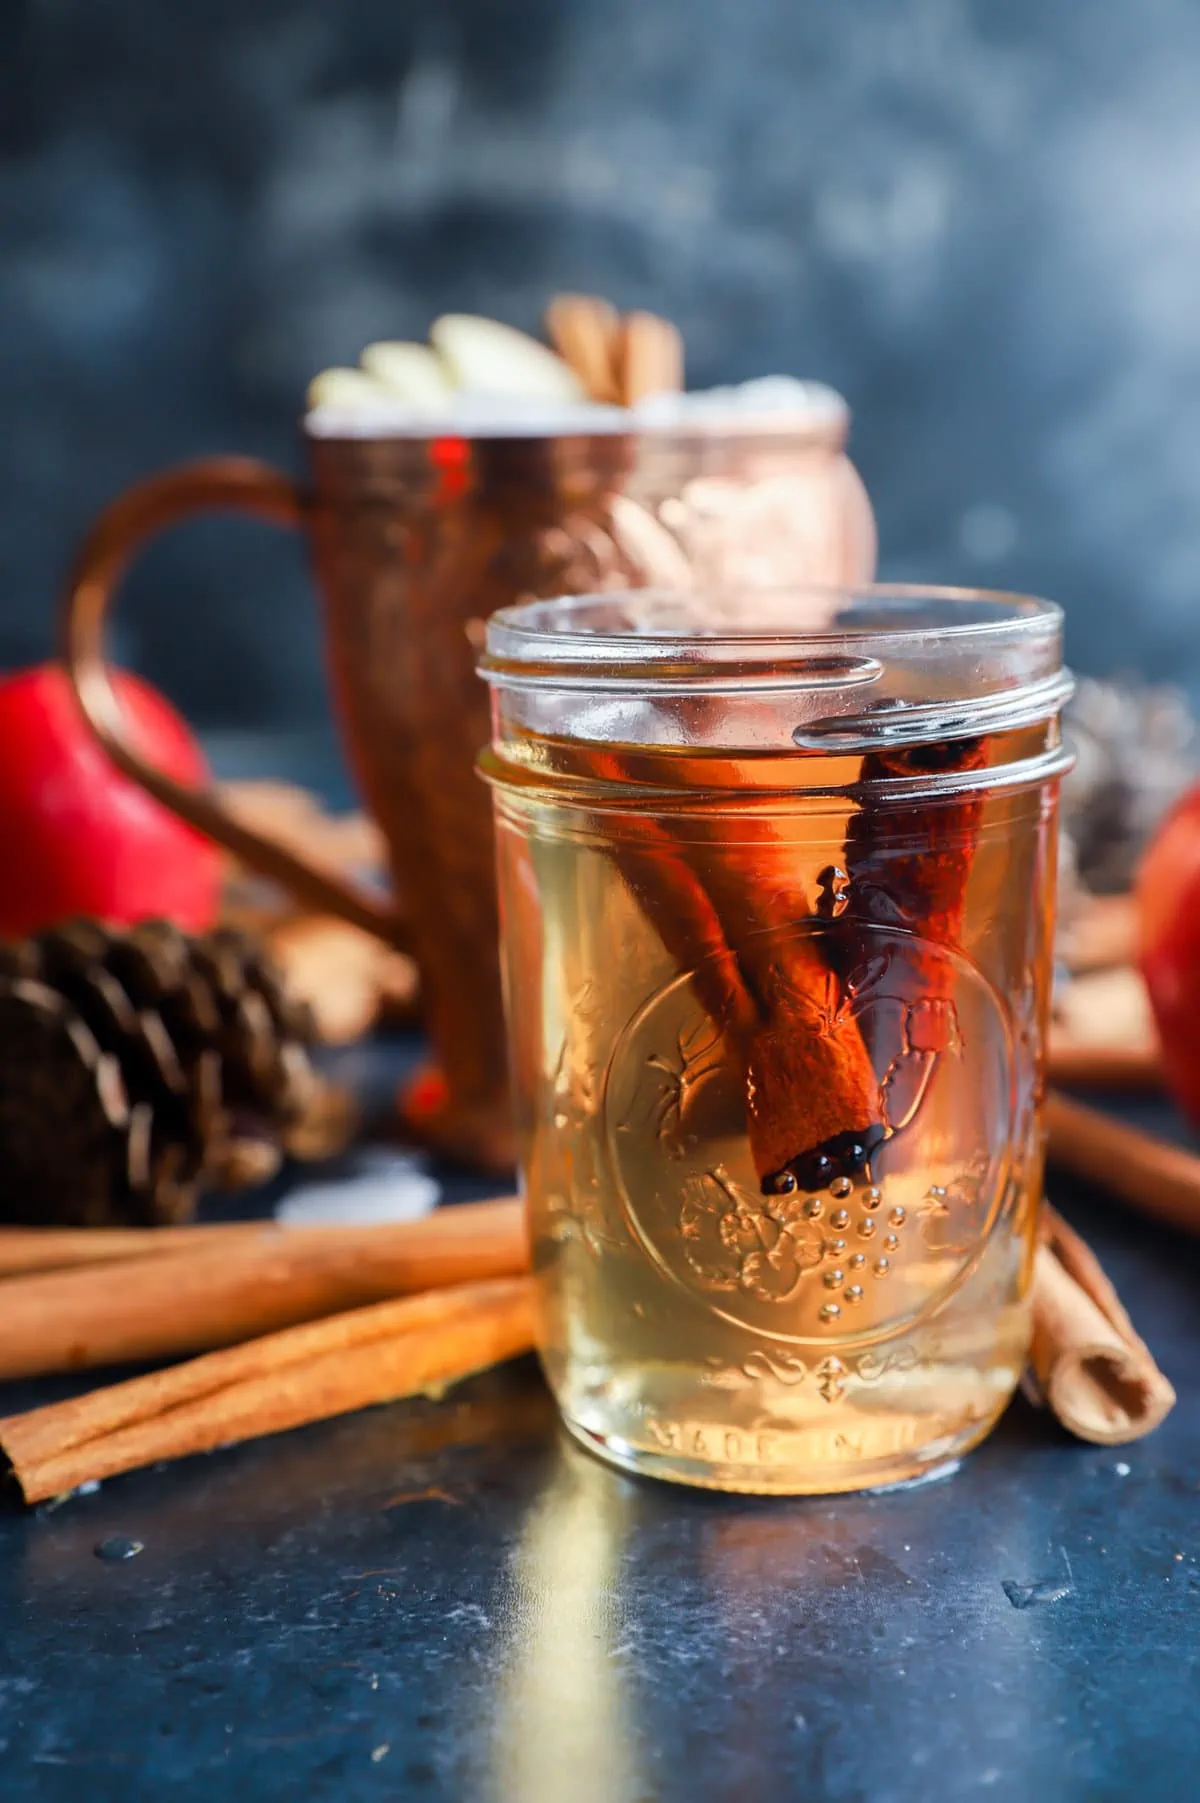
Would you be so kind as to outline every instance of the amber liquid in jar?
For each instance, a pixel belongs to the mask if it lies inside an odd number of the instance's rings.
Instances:
[[[987,786],[987,773],[1045,750],[1046,725],[983,740],[967,784],[939,783],[937,747],[916,764],[931,773],[919,802],[869,798],[859,758],[588,746],[533,738],[505,765],[496,808],[513,1069],[546,1373],[571,1432],[613,1462],[652,1474],[732,1490],[823,1493],[913,1478],[951,1459],[984,1436],[1012,1394],[1028,1353],[1033,1229],[1041,1184],[1040,1049],[1049,993],[1056,783]],[[765,1189],[749,1126],[752,1108],[772,1104],[816,1121],[848,1058],[866,1068],[880,1117],[868,1160],[798,1161],[799,1178]],[[727,992],[769,997],[770,1030],[749,1059]],[[805,1118],[780,1141],[811,1152]],[[723,954],[714,914],[736,944]]]

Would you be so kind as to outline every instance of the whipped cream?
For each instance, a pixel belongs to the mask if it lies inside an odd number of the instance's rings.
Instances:
[[[754,434],[836,426],[847,418],[847,404],[835,390],[823,384],[775,374],[736,385],[650,395],[630,408],[580,401],[556,401],[457,389],[434,407],[418,405],[364,382],[339,394],[335,385],[305,413],[304,427],[311,436],[336,438],[431,437],[443,434],[470,437],[508,437],[613,434],[647,431],[669,433],[713,432]]]

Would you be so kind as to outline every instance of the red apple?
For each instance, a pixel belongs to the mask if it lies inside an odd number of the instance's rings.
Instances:
[[[1176,1100],[1194,1123],[1200,1126],[1200,787],[1198,783],[1173,807],[1156,832],[1142,860],[1136,885],[1141,965],[1161,1040],[1165,1077]]]
[[[20,936],[83,913],[122,925],[159,915],[195,932],[211,926],[216,916],[221,870],[220,852],[178,820],[110,762],[85,723],[61,668],[48,664],[0,680],[0,934]],[[129,738],[150,762],[182,783],[203,783],[208,774],[202,751],[184,721],[157,691],[131,674],[116,673],[113,684],[127,717]]]

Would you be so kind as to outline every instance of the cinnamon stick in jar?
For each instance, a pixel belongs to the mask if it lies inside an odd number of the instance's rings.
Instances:
[[[937,1006],[950,1000],[951,967],[890,946],[905,1002],[925,1005],[918,1046],[866,1045],[854,1015],[830,1009],[819,1034],[808,1023],[868,951],[871,925],[900,926],[938,944],[954,946],[959,938],[982,803],[971,793],[930,804],[918,799],[900,806],[873,798],[878,780],[977,771],[987,764],[988,739],[977,739],[903,748],[864,756],[845,848],[845,867],[827,873],[852,888],[852,906],[820,941],[795,930],[814,917],[814,903],[796,866],[796,850],[770,821],[749,815],[739,821],[737,844],[724,844],[725,824],[696,817],[676,831],[664,815],[629,817],[622,825],[624,875],[666,948],[687,968],[710,1017],[736,1048],[746,1067],[749,1144],[764,1194],[823,1187],[834,1178],[862,1173],[889,1136],[884,1107],[887,1071],[907,1049],[930,1064],[951,1032]],[[628,782],[631,762],[623,752],[589,749],[585,763],[594,778]]]
[[[820,1010],[833,975],[813,940],[796,931],[813,914],[793,848],[769,820],[748,817],[739,823],[739,843],[725,844],[725,822],[691,818],[678,829],[663,816],[645,813],[624,819],[616,856],[626,881],[668,952],[691,973],[701,1004],[746,1068],[748,1144],[765,1194],[824,1186],[837,1176],[861,1173],[884,1138],[878,1080],[856,1019],[844,1014],[818,1034],[804,1017]],[[628,781],[631,763],[623,753],[590,748],[580,761],[595,780]]]
[[[934,801],[923,797],[899,803],[874,801],[878,784],[896,781],[915,782],[985,770],[990,746],[986,737],[877,750],[864,757],[858,787],[860,803],[847,832],[845,862],[850,904],[841,921],[843,944],[839,962],[843,968],[861,953],[861,931],[868,924],[913,929],[937,946],[957,946],[961,940],[967,888],[979,830],[983,801],[977,792]],[[950,967],[932,962],[915,949],[901,954],[892,946],[893,977],[901,977],[907,1002],[943,1002],[950,999]]]
[[[1045,1206],[1036,1257],[1034,1285],[1034,1329],[1031,1362],[1041,1393],[1060,1422],[1078,1437],[1097,1444],[1116,1445],[1142,1438],[1159,1426],[1174,1405],[1176,1394],[1138,1334],[1098,1260],[1078,1234],[1050,1207]]]

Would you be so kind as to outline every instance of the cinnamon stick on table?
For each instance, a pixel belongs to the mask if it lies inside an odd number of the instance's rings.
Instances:
[[[76,1228],[0,1227],[0,1279],[38,1272],[156,1256],[186,1248],[193,1250],[210,1249],[224,1244],[234,1246],[279,1230],[259,1220],[249,1222],[146,1228]]]
[[[194,1223],[177,1227],[115,1228],[0,1227],[0,1279],[29,1273],[188,1251],[192,1253],[226,1247],[237,1252],[255,1242],[333,1248],[361,1245],[365,1249],[440,1240],[441,1228],[413,1230],[415,1224],[383,1222],[369,1226],[343,1226],[332,1223],[282,1226],[270,1220],[256,1219],[230,1223]],[[480,1221],[495,1222],[502,1218],[498,1203],[511,1208],[513,1197],[501,1197],[484,1202],[453,1206],[469,1210],[461,1219],[472,1226],[451,1230],[473,1234]],[[435,1217],[440,1224],[448,1211],[439,1211]]]
[[[1034,1331],[1031,1361],[1040,1390],[1060,1422],[1079,1437],[1098,1444],[1117,1445],[1145,1436],[1160,1424],[1175,1403],[1175,1392],[1136,1332],[1113,1287],[1089,1247],[1052,1208],[1043,1210],[1042,1237],[1036,1253],[1034,1284]]]
[[[618,365],[622,338],[622,322],[615,308],[600,297],[564,292],[554,296],[546,309],[545,324],[552,346],[574,371],[591,400],[609,404],[622,402]]]
[[[0,1421],[0,1446],[28,1504],[65,1493],[91,1480],[311,1423],[353,1410],[455,1383],[472,1373],[527,1351],[533,1342],[532,1284],[528,1277],[465,1285],[375,1306],[292,1329],[78,1398]]]
[[[162,1232],[171,1249],[100,1266],[35,1273],[0,1282],[0,1378],[167,1357],[233,1343],[297,1323],[405,1293],[524,1272],[528,1255],[522,1206],[516,1199],[448,1207],[418,1221],[373,1227],[323,1228],[182,1229]]]
[[[261,1435],[446,1383],[528,1348],[533,1338],[530,1282],[524,1277],[461,1285],[318,1320],[73,1400],[0,1421],[0,1449],[8,1456],[28,1501],[64,1492],[91,1478]],[[1085,1245],[1052,1215],[1050,1232],[1036,1259],[1034,1366],[1046,1398],[1065,1426],[1085,1438],[1115,1444],[1148,1432],[1171,1407],[1172,1394]],[[118,1263],[105,1262],[63,1274],[76,1282],[78,1301],[85,1291],[122,1296],[152,1272],[177,1271],[186,1254]],[[474,1210],[498,1229],[495,1242],[514,1270],[526,1268],[524,1233],[508,1226],[518,1205],[500,1203]],[[51,1323],[37,1311],[26,1315],[27,1350],[13,1359],[34,1367],[45,1356],[29,1350]],[[17,1279],[0,1286],[0,1300],[26,1296],[39,1280]],[[449,1216],[471,1219],[468,1209]]]

